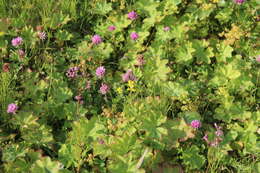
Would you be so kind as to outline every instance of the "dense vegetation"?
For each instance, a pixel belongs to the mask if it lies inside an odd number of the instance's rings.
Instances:
[[[0,64],[2,68],[0,74],[0,172],[9,173],[156,173],[206,172],[210,173],[227,172],[255,173],[260,172],[260,145],[259,141],[260,129],[260,14],[260,0],[254,0],[0,0]]]

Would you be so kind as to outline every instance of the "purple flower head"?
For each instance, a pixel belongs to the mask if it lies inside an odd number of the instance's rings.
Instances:
[[[137,19],[138,16],[136,12],[134,11],[132,11],[128,13],[128,19],[134,20]]]
[[[105,144],[105,141],[103,139],[99,139],[98,143],[99,141],[99,145],[100,143],[101,145]]]
[[[21,37],[17,37],[13,39],[12,38],[12,42],[11,40],[13,46],[17,47],[18,46],[22,44],[23,43],[23,39]]]
[[[203,138],[203,140],[205,140],[208,144],[209,141],[208,139],[208,135],[206,133]]]
[[[78,95],[74,97],[77,101],[79,101],[83,99],[81,95]]]
[[[132,32],[130,35],[130,37],[132,40],[136,40],[140,37],[139,36],[136,32]]]
[[[66,73],[67,77],[71,78],[75,78],[77,75],[79,68],[77,67],[72,67],[68,69]]]
[[[218,131],[215,131],[216,136],[218,136],[218,137],[223,135],[223,131],[219,129],[216,130]]]
[[[9,72],[10,70],[10,64],[8,63],[4,63],[2,67],[3,72]]]
[[[240,5],[246,1],[244,0],[234,0],[235,3],[239,5]]]
[[[219,145],[219,144],[222,140],[222,139],[217,137],[217,138],[214,139],[214,141],[210,142],[209,145],[215,147]]]
[[[100,44],[102,42],[102,38],[98,35],[94,35],[92,38],[92,43],[98,45],[96,44]]]
[[[105,75],[105,71],[106,71],[104,67],[105,66],[101,66],[97,68],[96,71],[96,75],[100,78],[101,78]]]
[[[109,86],[106,84],[102,83],[100,89],[100,93],[104,95],[105,94],[109,91]]]
[[[117,28],[113,25],[112,25],[108,27],[109,32],[110,31],[113,31]]]
[[[18,54],[22,59],[25,55],[25,52],[21,49],[18,50]]]
[[[83,104],[84,103],[83,98],[81,95],[78,95],[74,97],[78,102],[78,103]]]
[[[128,82],[130,80],[135,81],[136,79],[136,78],[133,73],[133,71],[129,69],[129,71],[128,69],[126,73],[122,75],[122,78],[123,82]]]
[[[256,61],[260,63],[260,56],[259,54],[256,58]]]
[[[201,122],[198,120],[194,120],[191,122],[191,126],[194,128],[196,128],[196,129],[201,127]]]
[[[217,137],[218,136],[222,136],[223,135],[223,131],[220,129],[223,127],[218,126],[215,122],[214,125],[216,129],[215,133]]]
[[[86,87],[84,88],[89,89],[91,88],[91,82],[89,81],[86,82]]]
[[[167,26],[162,29],[166,32],[170,30],[170,28],[171,27]]]
[[[44,32],[39,32],[37,33],[38,37],[42,40],[45,40],[47,36],[46,33],[47,32],[42,31]]]
[[[10,113],[15,114],[18,108],[18,106],[14,103],[10,103],[12,104],[9,104],[7,109],[7,113]]]

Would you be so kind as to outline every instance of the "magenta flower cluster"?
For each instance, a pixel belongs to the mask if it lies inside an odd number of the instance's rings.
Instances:
[[[90,89],[91,87],[91,83],[92,82],[88,81],[86,83],[85,89]]]
[[[134,11],[132,11],[128,13],[128,19],[134,20],[137,19],[138,16],[136,12]]]
[[[244,0],[234,0],[235,3],[240,5],[244,3],[246,1]]]
[[[22,44],[23,43],[23,39],[21,37],[17,37],[13,39],[12,38],[12,42],[11,40],[13,46],[17,47],[18,46]]]
[[[219,126],[215,123],[214,122],[215,129],[216,127],[215,135],[219,137],[219,136],[223,136],[223,131],[222,131],[220,126]]]
[[[102,43],[102,38],[98,35],[94,35],[92,38],[92,43],[97,45],[98,44]]]
[[[201,122],[198,120],[194,120],[191,122],[191,126],[196,129],[201,127]]]
[[[81,95],[78,95],[74,97],[77,101],[78,103],[83,104],[84,103],[83,98]]]
[[[100,78],[102,78],[105,74],[106,68],[105,70],[104,66],[101,66],[97,68],[96,71],[96,75]]]
[[[259,54],[256,58],[256,61],[260,63],[260,56]]]
[[[169,26],[165,26],[163,29],[165,32],[170,31],[170,27]]]
[[[130,80],[135,81],[136,79],[136,78],[133,73],[133,71],[129,69],[129,71],[128,69],[126,73],[122,75],[122,78],[123,82],[128,82]]]
[[[44,40],[48,37],[47,36],[46,32],[42,31],[44,32],[39,32],[37,33],[38,37],[42,40]]]
[[[66,73],[67,77],[71,78],[75,78],[77,76],[79,69],[78,67],[72,67],[68,69]]]
[[[19,49],[18,52],[19,57],[22,58],[25,56],[25,52],[21,49]]]
[[[132,40],[136,40],[140,37],[139,36],[136,32],[132,32],[130,35],[130,37]]]
[[[109,32],[110,31],[113,31],[117,28],[113,25],[112,25],[108,27]]]
[[[100,89],[100,93],[104,95],[105,94],[109,91],[109,86],[107,84],[103,83],[102,82]]]
[[[96,69],[96,75],[99,77],[97,78],[101,78],[104,77],[106,70],[104,66],[101,66]],[[110,89],[108,85],[104,83],[102,83],[99,90],[101,94],[105,95],[109,90]]]
[[[204,141],[209,145],[214,147],[218,146],[221,141],[222,141],[223,131],[221,129],[223,128],[219,126],[215,123],[214,122],[215,129],[216,127],[215,136],[214,138],[211,142],[208,138],[208,134],[205,134],[203,138]]]
[[[7,109],[7,113],[15,114],[18,109],[18,106],[14,103],[10,103],[12,104],[9,104]]]

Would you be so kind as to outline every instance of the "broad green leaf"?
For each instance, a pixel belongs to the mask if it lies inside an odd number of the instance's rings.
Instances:
[[[199,63],[201,61],[205,63],[210,64],[211,60],[209,59],[214,56],[213,49],[209,47],[206,46],[204,42],[199,40],[195,40],[193,43],[193,47],[196,51],[195,50],[194,54],[198,59]]]
[[[200,149],[197,146],[193,145],[189,148],[188,148],[182,152],[182,158],[185,164],[188,166],[192,169],[199,169],[204,165],[205,161],[205,160],[204,156],[199,154]]]
[[[178,99],[183,98],[187,96],[188,96],[188,91],[180,84],[176,82],[167,82],[167,84],[166,82],[164,86],[163,84],[163,91],[169,96],[175,98],[173,99]]]
[[[21,142],[18,146],[18,144],[8,145],[3,148],[2,153],[2,160],[8,162],[12,162],[16,159],[20,157],[24,157],[28,151],[28,147],[27,149],[26,146],[22,143]]]
[[[196,50],[192,47],[192,43],[190,42],[188,42],[176,48],[175,55],[177,64],[178,63],[185,64],[189,64],[191,63],[193,58],[193,54],[195,51]]]
[[[233,48],[228,45],[223,44],[225,43],[220,43],[222,44],[217,45],[218,49],[219,52],[216,56],[218,62],[226,62],[226,59],[232,57]]]
[[[65,30],[59,30],[59,31],[55,33],[55,37],[59,40],[62,41],[66,41],[71,39],[72,37],[73,39],[73,35],[67,31]]]
[[[103,2],[99,2],[95,5],[95,9],[94,7],[93,12],[96,14],[102,15],[105,15],[112,10],[112,4],[110,3],[105,2],[107,1],[101,1]]]
[[[59,173],[61,168],[61,164],[59,162],[55,161],[51,161],[50,157],[45,157],[40,160],[37,160],[31,169],[32,172],[43,173]]]
[[[166,0],[167,3],[171,4],[176,6],[181,3],[181,0]]]
[[[186,140],[189,138],[193,138],[194,136],[192,129],[183,119],[177,119],[175,120],[167,120],[167,122],[162,126],[165,127],[167,130],[167,134],[165,135],[163,135],[163,143],[166,144],[167,150],[171,150],[171,149],[179,146],[179,140],[185,141]]]
[[[166,81],[167,79],[167,75],[170,71],[171,73],[171,69],[167,66],[168,60],[164,59],[159,58],[161,57],[156,57],[155,61],[156,65],[155,63],[156,68],[154,72],[153,80],[157,83],[159,83],[163,81]]]
[[[81,155],[82,153],[82,148],[79,147],[81,146],[69,144],[63,144],[60,149],[59,152],[59,159],[64,165],[67,168],[73,165],[77,167],[78,166],[80,161],[82,157]]]

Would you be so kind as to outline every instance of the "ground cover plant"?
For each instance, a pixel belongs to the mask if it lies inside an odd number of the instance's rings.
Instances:
[[[260,7],[260,1],[256,0],[11,0],[0,0],[0,64],[2,68],[0,74],[0,172],[7,173],[180,173],[202,172],[213,173],[255,173],[260,172],[260,145],[259,141],[260,129]]]

